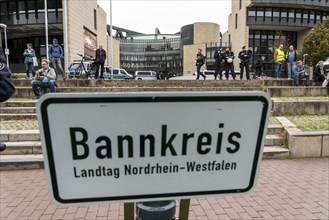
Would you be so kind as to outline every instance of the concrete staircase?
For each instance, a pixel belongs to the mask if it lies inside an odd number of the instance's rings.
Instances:
[[[320,86],[304,87],[292,87],[293,80],[276,80],[270,79],[268,80],[236,81],[198,81],[192,80],[176,81],[172,80],[166,81],[165,80],[148,82],[146,81],[136,81],[132,80],[124,81],[100,80],[76,80],[58,81],[59,87],[56,92],[82,93],[89,92],[114,92],[169,91],[174,92],[189,91],[263,91],[266,89],[267,93],[272,97],[317,96],[329,96],[329,90]],[[43,167],[43,159],[39,134],[39,130],[3,130],[0,123],[0,141],[7,143],[7,149],[0,153],[0,169],[22,169],[39,168]],[[17,90],[14,96],[14,101],[0,103],[0,121],[7,120],[36,120],[36,113],[35,109],[36,101],[32,101],[33,93],[28,80],[15,80]],[[263,155],[266,158],[277,158],[290,156],[290,151],[285,147],[287,136],[283,127],[279,124],[270,124],[268,128]],[[329,101],[325,100],[315,105],[321,105],[321,109],[327,110]],[[284,111],[276,112],[279,107],[277,107],[272,110],[272,115],[284,115]],[[310,102],[305,106],[310,106],[315,103]],[[273,99],[273,107],[277,101]]]

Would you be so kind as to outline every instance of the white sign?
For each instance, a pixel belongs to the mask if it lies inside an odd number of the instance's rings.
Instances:
[[[9,49],[5,49],[5,53],[6,55],[10,55]]]
[[[172,198],[187,198],[206,195],[243,193],[251,190],[255,183],[262,154],[271,102],[264,92],[206,92],[204,93],[122,93],[100,94],[47,94],[40,99],[37,105],[37,111],[46,170],[54,199],[60,203],[123,202],[162,200]]]

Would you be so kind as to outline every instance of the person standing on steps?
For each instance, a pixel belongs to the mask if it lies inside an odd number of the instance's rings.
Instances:
[[[33,57],[35,57],[36,56],[35,51],[32,47],[32,45],[31,43],[27,43],[27,49],[24,50],[23,54],[24,58],[25,56],[24,63],[26,67],[26,78],[29,79],[30,79],[30,68],[31,70],[33,78],[35,75],[34,65],[33,61]]]
[[[294,46],[292,44],[289,48],[289,50],[286,54],[285,60],[286,58],[287,62],[288,76],[288,79],[293,79],[294,77],[294,70],[296,66],[296,63],[298,58],[298,54],[296,50],[294,50]]]
[[[283,46],[281,43],[279,47],[275,52],[274,55],[274,60],[276,64],[275,69],[275,74],[274,74],[276,78],[280,78],[281,74],[282,67],[285,60],[284,52],[283,50]]]
[[[202,48],[201,50],[199,47],[198,52],[196,56],[196,62],[197,76],[196,80],[199,80],[200,75],[202,75],[205,81],[206,78],[206,74],[205,76],[201,71],[201,67],[205,64],[205,58],[206,58],[202,53]]]
[[[104,79],[103,75],[104,71],[104,66],[107,55],[106,57],[106,51],[104,50],[102,45],[99,45],[99,49],[96,50],[95,59],[96,66],[95,79],[97,79],[99,74],[99,67],[101,67],[100,79]]]
[[[219,75],[219,79],[222,80],[222,67],[223,55],[222,48],[218,48],[215,52],[214,56],[215,62],[215,73],[214,75],[215,81]]]
[[[62,47],[59,44],[57,38],[54,38],[53,41],[53,45],[51,45],[48,51],[48,53],[49,57],[54,69],[57,74],[57,75],[61,74],[64,81],[66,79],[64,71],[63,71],[61,59],[62,59],[64,55]]]
[[[250,73],[249,68],[251,55],[251,51],[247,51],[246,48],[246,46],[244,46],[243,45],[242,50],[239,54],[238,57],[240,60],[240,80],[244,79],[243,78],[244,68],[246,71],[246,76],[247,80],[250,80]]]
[[[226,70],[225,74],[227,81],[229,78],[229,72],[230,72],[233,78],[234,81],[236,77],[234,69],[234,65],[233,61],[235,57],[234,54],[235,53],[231,51],[230,48],[226,48],[226,52],[224,54],[225,66]]]

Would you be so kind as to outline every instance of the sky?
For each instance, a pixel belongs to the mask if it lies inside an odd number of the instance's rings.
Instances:
[[[112,0],[112,9],[113,13],[112,20],[112,25],[134,31],[146,34],[155,34],[155,28],[158,28],[162,34],[173,34],[179,32],[181,27],[196,22],[210,22],[220,24],[220,30],[223,34],[228,28],[228,16],[231,11],[231,0],[165,0],[167,1],[159,0]],[[107,12],[107,23],[110,24],[110,0],[97,0],[98,4]]]

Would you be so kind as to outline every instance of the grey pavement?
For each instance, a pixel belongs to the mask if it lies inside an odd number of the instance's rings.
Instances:
[[[189,219],[194,220],[241,219],[306,219],[320,219],[327,220],[329,216],[329,158],[322,158],[318,159],[278,160],[262,160],[261,167],[258,183],[253,192],[243,196],[210,197],[204,198],[192,199],[189,214]],[[123,212],[123,204],[102,204],[79,206],[61,206],[54,203],[50,198],[47,186],[45,171],[41,169],[37,170],[0,171],[0,220],[29,219],[85,219],[89,220],[98,219],[124,219]]]

